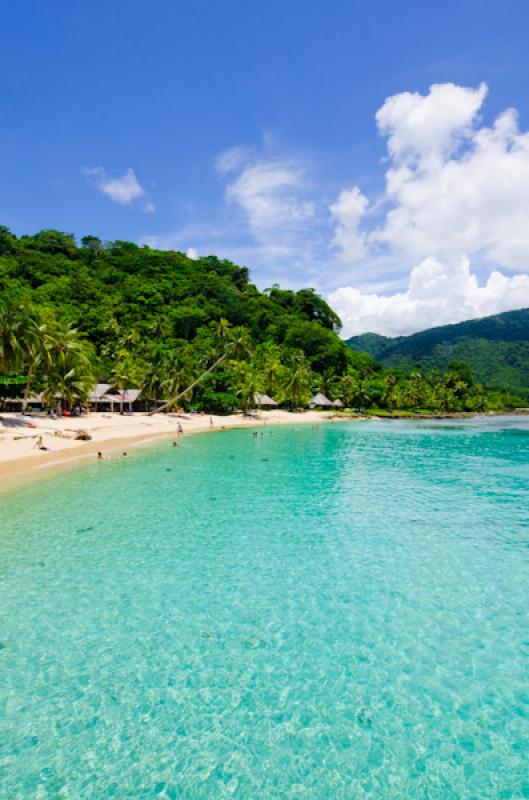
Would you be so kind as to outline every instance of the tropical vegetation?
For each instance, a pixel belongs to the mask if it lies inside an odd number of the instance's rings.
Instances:
[[[162,251],[124,241],[104,242],[94,236],[85,236],[78,246],[73,235],[54,230],[18,237],[0,226],[0,397],[22,393],[26,404],[33,393],[40,392],[50,406],[58,397],[66,406],[85,400],[96,381],[108,381],[121,395],[130,386],[141,387],[145,408],[162,410],[179,405],[223,413],[236,408],[248,411],[256,405],[256,396],[265,393],[287,408],[304,407],[316,390],[352,409],[472,411],[513,407],[521,402],[505,388],[491,390],[476,382],[466,363],[452,361],[446,370],[385,368],[365,352],[355,352],[339,337],[340,319],[314,289],[284,290],[275,285],[260,292],[250,281],[247,268],[210,256],[193,260],[179,252]]]
[[[350,347],[361,352],[367,352],[388,367],[400,367],[408,373],[418,368],[423,371],[434,369],[446,371],[452,361],[464,361],[469,364],[477,380],[486,385],[497,388],[508,387],[527,401],[529,397],[529,309],[521,309],[473,320],[433,328],[410,335],[392,338],[369,333],[353,337],[347,341]]]

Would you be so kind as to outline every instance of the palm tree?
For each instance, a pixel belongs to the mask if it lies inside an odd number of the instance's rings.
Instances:
[[[312,374],[306,358],[303,353],[297,353],[292,355],[286,370],[284,387],[283,388],[283,397],[289,404],[291,408],[306,404],[310,396],[312,381]]]
[[[326,368],[322,374],[320,382],[319,389],[326,396],[333,401],[338,396],[339,390],[340,380],[336,374],[335,370],[332,368]]]
[[[86,400],[91,389],[95,382],[95,377],[91,368],[91,351],[85,343],[79,342],[77,346],[64,353],[62,358],[53,360],[46,372],[38,377],[43,389],[43,399],[47,404],[52,405],[58,397],[69,405]]]
[[[51,381],[52,383],[73,369],[76,376],[93,374],[90,366],[93,359],[93,354],[91,348],[81,337],[75,328],[69,322],[48,317],[39,328],[41,337],[38,348],[34,353],[33,372],[37,380],[47,384]],[[24,399],[26,403],[29,385],[29,380],[28,382]],[[64,397],[67,402],[71,402]]]
[[[259,368],[263,381],[263,387],[264,391],[274,398],[279,398],[284,380],[284,376],[285,368],[281,359],[281,349],[278,345],[270,343],[262,346],[258,354],[258,362]]]
[[[25,368],[31,357],[32,350],[38,338],[38,324],[35,316],[26,304],[17,302],[7,302],[0,306],[0,371],[5,374]]]
[[[42,394],[44,400],[48,405],[52,405],[58,397],[69,405],[73,405],[77,402],[85,401],[94,383],[94,375],[79,370],[79,365],[73,366],[68,370],[67,365],[62,365],[62,367],[52,373],[48,378],[48,382]]]
[[[41,362],[46,360],[47,345],[46,324],[41,321],[39,314],[24,303],[16,302],[11,302],[0,307],[0,372],[7,373],[19,370],[25,372],[23,404],[23,412],[26,409],[32,380]]]
[[[124,401],[126,390],[130,385],[140,381],[140,371],[138,366],[125,349],[118,352],[118,353],[112,369],[111,378],[111,384],[113,388],[117,388],[120,393],[120,413],[123,414],[124,408]]]
[[[185,360],[171,353],[161,351],[157,351],[150,360],[142,384],[142,392],[147,399],[158,401],[167,396],[173,396],[189,383],[190,378],[188,365]]]
[[[338,386],[339,394],[347,408],[357,404],[359,393],[359,382],[356,376],[352,374],[345,374],[340,378]]]
[[[241,398],[241,407],[245,413],[256,406],[256,395],[262,393],[264,388],[262,375],[255,362],[248,363],[243,361],[239,366],[236,372],[237,380],[236,394]]]
[[[217,334],[225,341],[223,353],[213,361],[213,363],[203,372],[188,386],[169,399],[166,403],[150,412],[149,415],[161,412],[174,405],[178,400],[187,395],[225,360],[229,358],[236,362],[249,355],[251,351],[251,341],[246,330],[242,327],[233,328],[228,330],[229,323],[222,319],[217,326]]]

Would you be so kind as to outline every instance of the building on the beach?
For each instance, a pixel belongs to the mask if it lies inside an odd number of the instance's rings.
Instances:
[[[272,398],[266,394],[262,394],[256,393],[254,396],[254,401],[256,406],[260,408],[266,408],[268,409],[277,407],[278,403]]]
[[[343,402],[338,398],[332,402],[332,406],[335,408],[343,408],[344,406]]]
[[[309,403],[309,408],[328,408],[332,406],[332,402],[322,393],[318,391],[311,399]]]
[[[88,402],[95,405],[97,410],[98,404],[102,402],[102,398],[111,390],[111,384],[105,383],[97,383],[89,394],[88,398]]]
[[[141,395],[141,390],[134,388],[126,388],[122,394],[108,388],[110,390],[101,395],[97,401],[97,405],[105,405],[110,408],[110,410],[113,414],[116,404],[120,410],[126,407],[129,413],[136,409],[134,407],[138,402]]]

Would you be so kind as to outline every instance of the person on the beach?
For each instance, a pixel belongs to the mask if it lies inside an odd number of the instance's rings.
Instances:
[[[111,458],[108,456],[104,456],[102,452],[100,451],[98,451],[97,455],[97,459],[100,460],[108,460]]]
[[[178,435],[184,435],[184,430],[182,425],[181,422],[178,422],[177,429]]]
[[[44,444],[42,435],[39,435],[33,447],[33,449],[37,448],[41,450],[46,451],[49,449]]]

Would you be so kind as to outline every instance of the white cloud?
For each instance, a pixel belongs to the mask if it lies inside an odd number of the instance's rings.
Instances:
[[[388,296],[365,293],[351,287],[339,288],[328,297],[330,302],[343,321],[343,335],[347,337],[370,331],[392,336],[406,334],[438,325],[447,324],[529,306],[529,275],[506,276],[496,270],[492,272],[484,285],[480,287],[476,276],[471,273],[468,258],[463,258],[457,263],[444,264],[433,258],[428,258],[412,270],[406,291]]]
[[[331,215],[337,223],[334,234],[333,243],[338,249],[343,259],[355,261],[366,255],[366,233],[359,229],[360,222],[365,214],[368,206],[368,199],[363,195],[358,187],[354,187],[342,190],[336,202],[330,206]]]
[[[475,255],[511,269],[526,269],[529,265],[529,135],[518,130],[516,112],[510,109],[499,116],[492,127],[476,129],[464,139],[465,150],[458,156],[431,161],[420,158],[413,168],[398,162],[387,172],[387,196],[394,206],[387,215],[384,225],[372,235],[372,239],[412,258],[422,258],[430,255],[445,257],[460,253]]]
[[[122,205],[130,205],[136,200],[144,198],[143,209],[146,213],[152,213],[156,210],[154,204],[148,199],[145,189],[141,186],[133,169],[129,167],[121,177],[111,175],[102,167],[97,167],[93,168],[87,168],[83,170],[85,174],[89,176],[100,192],[111,199],[115,202]]]
[[[402,333],[529,305],[529,276],[507,277],[504,270],[527,272],[529,263],[529,133],[519,131],[516,112],[510,108],[498,116],[489,128],[478,119],[488,88],[483,84],[475,90],[446,83],[432,86],[426,96],[406,92],[387,99],[376,115],[379,130],[387,139],[389,165],[386,172],[385,214],[370,230],[364,225],[367,201],[352,210],[350,230],[339,218],[333,241],[346,261],[377,259],[378,269],[383,258],[394,273],[396,264],[420,263],[411,273],[407,290],[390,296],[368,293],[364,294],[348,286],[331,293],[331,301],[344,318],[346,334],[371,330],[384,333]],[[485,284],[480,287],[468,264],[493,270]],[[349,190],[343,190],[333,208],[340,207]],[[364,198],[358,188],[356,198]]]
[[[248,148],[236,146],[225,150],[218,155],[215,162],[217,171],[221,174],[225,174],[233,171],[239,168],[251,158],[251,152]]]
[[[291,286],[313,285],[330,294],[331,303],[343,317],[346,334],[368,330],[396,334],[529,305],[529,133],[520,130],[515,110],[507,109],[491,123],[482,121],[487,85],[470,88],[449,83],[433,85],[426,94],[403,92],[387,98],[375,116],[378,130],[387,143],[384,192],[368,198],[354,180],[343,183],[332,204],[314,187],[315,165],[298,154],[284,154],[280,143],[268,136],[257,148],[233,147],[218,155],[215,167],[225,186],[224,201],[208,220],[144,239],[154,246],[185,248],[192,241],[199,253],[214,253],[250,266],[254,280],[264,287],[277,280]],[[121,180],[99,171],[100,190],[106,192]],[[135,198],[145,204],[146,195]],[[479,285],[477,275],[485,276]]]
[[[433,84],[428,95],[423,96],[418,93],[404,92],[388,98],[376,114],[376,120],[380,133],[388,137],[388,150],[391,157],[397,160],[414,163],[421,161],[446,157],[451,154],[465,136],[471,135],[474,121],[487,93],[487,86],[483,83],[476,90],[449,84]]]
[[[387,137],[390,165],[386,173],[386,201],[391,207],[380,225],[369,231],[355,231],[370,244],[372,253],[382,246],[392,254],[412,261],[428,257],[451,258],[464,253],[511,269],[527,269],[529,265],[529,146],[529,133],[519,131],[516,112],[510,109],[499,115],[491,127],[478,126],[477,121],[486,93],[484,83],[476,90],[448,84],[432,86],[427,96],[405,92],[388,98],[376,115],[379,131]],[[340,238],[338,228],[334,237],[344,257],[353,260],[364,256],[363,248],[351,247],[346,237]]]
[[[301,169],[279,160],[258,160],[246,165],[226,188],[226,198],[228,202],[238,204],[245,213],[252,233],[259,238],[269,238],[272,231],[279,233],[296,227],[314,214],[314,206],[300,198],[299,193],[305,187],[305,177]]]
[[[195,248],[191,247],[189,247],[186,252],[186,256],[190,259],[193,260],[198,260],[199,256],[198,252]]]

